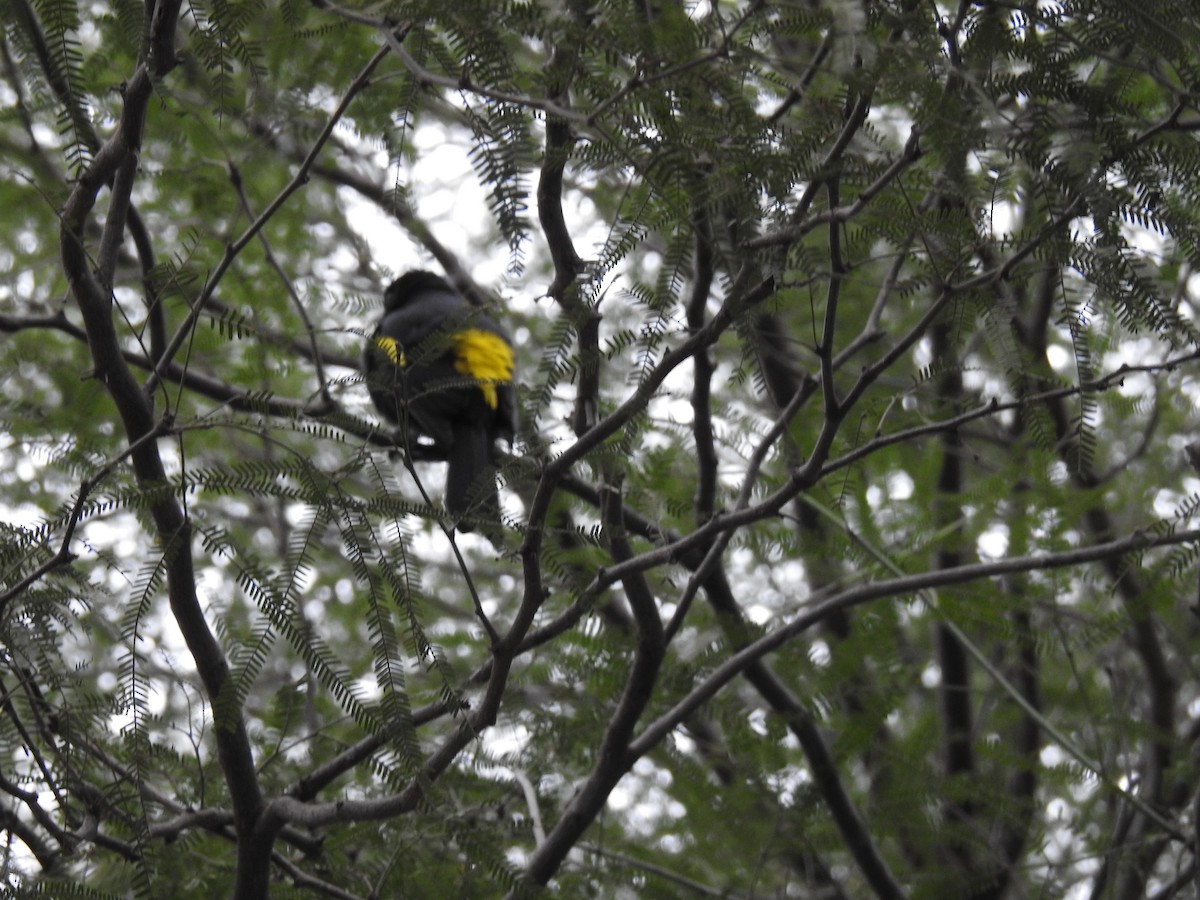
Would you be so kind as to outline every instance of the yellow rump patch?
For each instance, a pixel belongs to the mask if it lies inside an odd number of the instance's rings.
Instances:
[[[399,367],[405,367],[407,363],[404,353],[397,341],[391,337],[383,336],[376,336],[374,340],[377,346],[382,349],[393,364]]]
[[[500,335],[480,329],[466,329],[455,333],[452,337],[455,354],[455,365],[458,372],[481,382],[479,386],[489,407],[496,410],[498,403],[497,384],[511,383],[514,369],[514,359],[511,346]]]

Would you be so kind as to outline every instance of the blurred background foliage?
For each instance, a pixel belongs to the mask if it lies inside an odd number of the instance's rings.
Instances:
[[[566,897],[1188,897],[1197,882],[1197,587],[1190,523],[1200,484],[1183,451],[1195,438],[1200,13],[1186,0],[1027,2],[391,2],[365,5],[227,0],[191,4],[5,0],[0,96],[0,830],[5,836],[4,890],[15,896],[246,895],[247,846],[267,859],[275,896],[488,897],[550,884]],[[493,541],[444,529],[440,464],[401,461],[370,405],[357,362],[389,279],[413,267],[436,269],[508,325],[517,351],[521,433],[501,472],[507,528]],[[167,483],[149,483],[130,466],[131,435],[103,377],[64,263],[63,210],[116,141],[138,72],[154,72],[120,246],[102,243],[121,185],[109,178],[80,238],[100,284],[111,263],[111,318],[125,363],[152,400]],[[219,692],[204,684],[167,592],[180,555],[194,559],[194,594],[230,668]],[[252,750],[260,829],[247,826],[220,735],[242,721]],[[157,523],[156,503],[176,504],[193,529],[182,548]]]

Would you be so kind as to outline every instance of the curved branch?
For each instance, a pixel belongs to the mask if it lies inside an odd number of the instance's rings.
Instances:
[[[38,831],[24,821],[14,812],[4,807],[0,807],[0,829],[8,832],[22,842],[38,861],[44,871],[53,872],[61,862],[59,852],[50,846]]]
[[[279,278],[305,328],[316,373],[317,391],[321,398],[321,404],[315,412],[329,411],[335,404],[330,395],[321,352],[316,340],[315,330],[293,283],[277,259],[265,234],[260,231],[258,236],[266,261]],[[229,166],[230,178],[243,210],[252,221],[255,217],[249,199],[246,194],[240,170],[231,162]]]
[[[1074,567],[1152,549],[1200,541],[1200,529],[1155,535],[1139,530],[1128,537],[1069,550],[1030,555],[985,563],[968,564],[947,569],[885,579],[836,591],[830,589],[813,596],[810,608],[789,622],[746,646],[715,669],[706,680],[643,731],[630,747],[632,753],[643,756],[691,713],[706,702],[754,661],[773,652],[834,612],[851,609],[881,598],[907,595],[926,590],[1011,574]]]
[[[433,256],[456,288],[474,302],[483,304],[485,296],[457,255],[438,239],[424,222],[417,217],[398,190],[388,189],[381,183],[354,172],[328,164],[313,165],[312,174],[333,184],[351,189],[389,215],[422,246]],[[271,134],[264,129],[255,130],[270,140]]]
[[[277,399],[263,393],[245,390],[172,362],[164,371],[164,380],[224,404],[237,411],[262,413],[286,419],[296,419],[311,411],[306,404],[295,401]],[[0,333],[13,333],[24,330],[45,329],[58,331],[86,344],[88,340],[87,331],[70,322],[63,313],[51,316],[35,317],[17,317],[0,314]],[[157,370],[155,362],[143,355],[121,348],[119,352],[120,359],[125,365],[151,373]],[[339,357],[329,361],[355,369],[357,364],[354,360]],[[350,428],[351,432],[364,437],[367,431]],[[393,443],[381,438],[377,442],[381,444]]]
[[[124,360],[108,294],[94,278],[83,242],[87,222],[100,191],[139,149],[155,79],[166,74],[174,65],[173,47],[180,0],[163,0],[156,5],[149,37],[151,52],[126,85],[123,108],[117,128],[79,178],[64,206],[60,230],[61,260],[72,294],[83,316],[96,373],[112,396],[123,423],[136,479],[143,486],[158,486],[169,480],[155,440],[143,440],[158,428],[148,393],[143,393]],[[228,678],[229,668],[221,649],[207,623],[197,595],[191,543],[191,526],[177,500],[159,493],[149,509],[159,541],[165,550],[169,604],[211,701],[215,701]],[[269,881],[270,840],[260,842],[252,839],[261,805],[261,795],[248,735],[241,714],[234,711],[217,730],[218,755],[234,804],[239,834],[236,898],[264,897]]]
[[[328,119],[295,173],[288,183],[236,241],[226,247],[225,253],[206,281],[189,314],[166,346],[146,386],[147,393],[151,393],[164,376],[166,369],[189,337],[199,316],[234,260],[292,195],[307,183],[310,171],[337,124],[345,114],[354,97],[368,85],[373,71],[388,53],[387,48],[380,48],[357,75]]]
[[[663,628],[651,588],[639,572],[622,581],[637,625],[637,645],[622,695],[605,731],[592,771],[543,842],[529,858],[523,881],[543,886],[550,880],[606,803],[613,789],[638,758],[629,752],[629,742],[637,722],[649,703],[665,651]],[[624,527],[623,505],[618,487],[607,484],[602,490],[602,518],[612,557],[619,562],[633,556]]]
[[[91,493],[119,464],[151,442],[170,433],[170,424],[165,420],[160,420],[152,430],[131,443],[119,454],[81,482],[80,488],[71,507],[59,548],[52,556],[36,569],[0,594],[0,616],[4,613],[8,603],[50,572],[70,564],[76,557],[70,549],[74,534],[82,516],[84,507]]]

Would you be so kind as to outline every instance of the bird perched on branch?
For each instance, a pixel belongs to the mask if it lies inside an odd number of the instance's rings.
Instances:
[[[383,417],[397,426],[397,441],[411,457],[444,457],[448,462],[445,503],[459,531],[471,531],[476,523],[499,524],[499,501],[495,476],[496,438],[512,442],[516,428],[516,408],[513,390],[514,356],[509,336],[479,307],[462,298],[443,278],[426,271],[410,271],[395,281],[385,291],[383,315],[366,348],[364,363],[371,399]]]

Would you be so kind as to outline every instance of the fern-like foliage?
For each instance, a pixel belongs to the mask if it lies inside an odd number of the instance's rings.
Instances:
[[[1195,264],[1200,253],[1197,12],[1188,0],[1084,0],[1018,5],[663,3],[392,0],[375,4],[210,0],[190,4],[12,0],[0,5],[0,149],[0,636],[0,829],[9,848],[3,890],[15,896],[219,896],[301,890],[339,896],[517,896],[547,885],[565,896],[1172,896],[1194,872],[1193,638],[1198,536]],[[411,405],[405,428],[379,417],[361,364],[388,281],[415,267],[441,271],[505,328],[517,359],[515,444],[477,450],[499,485],[500,521],[464,534],[444,509],[451,443],[430,421],[466,408],[476,386],[465,372]]]

